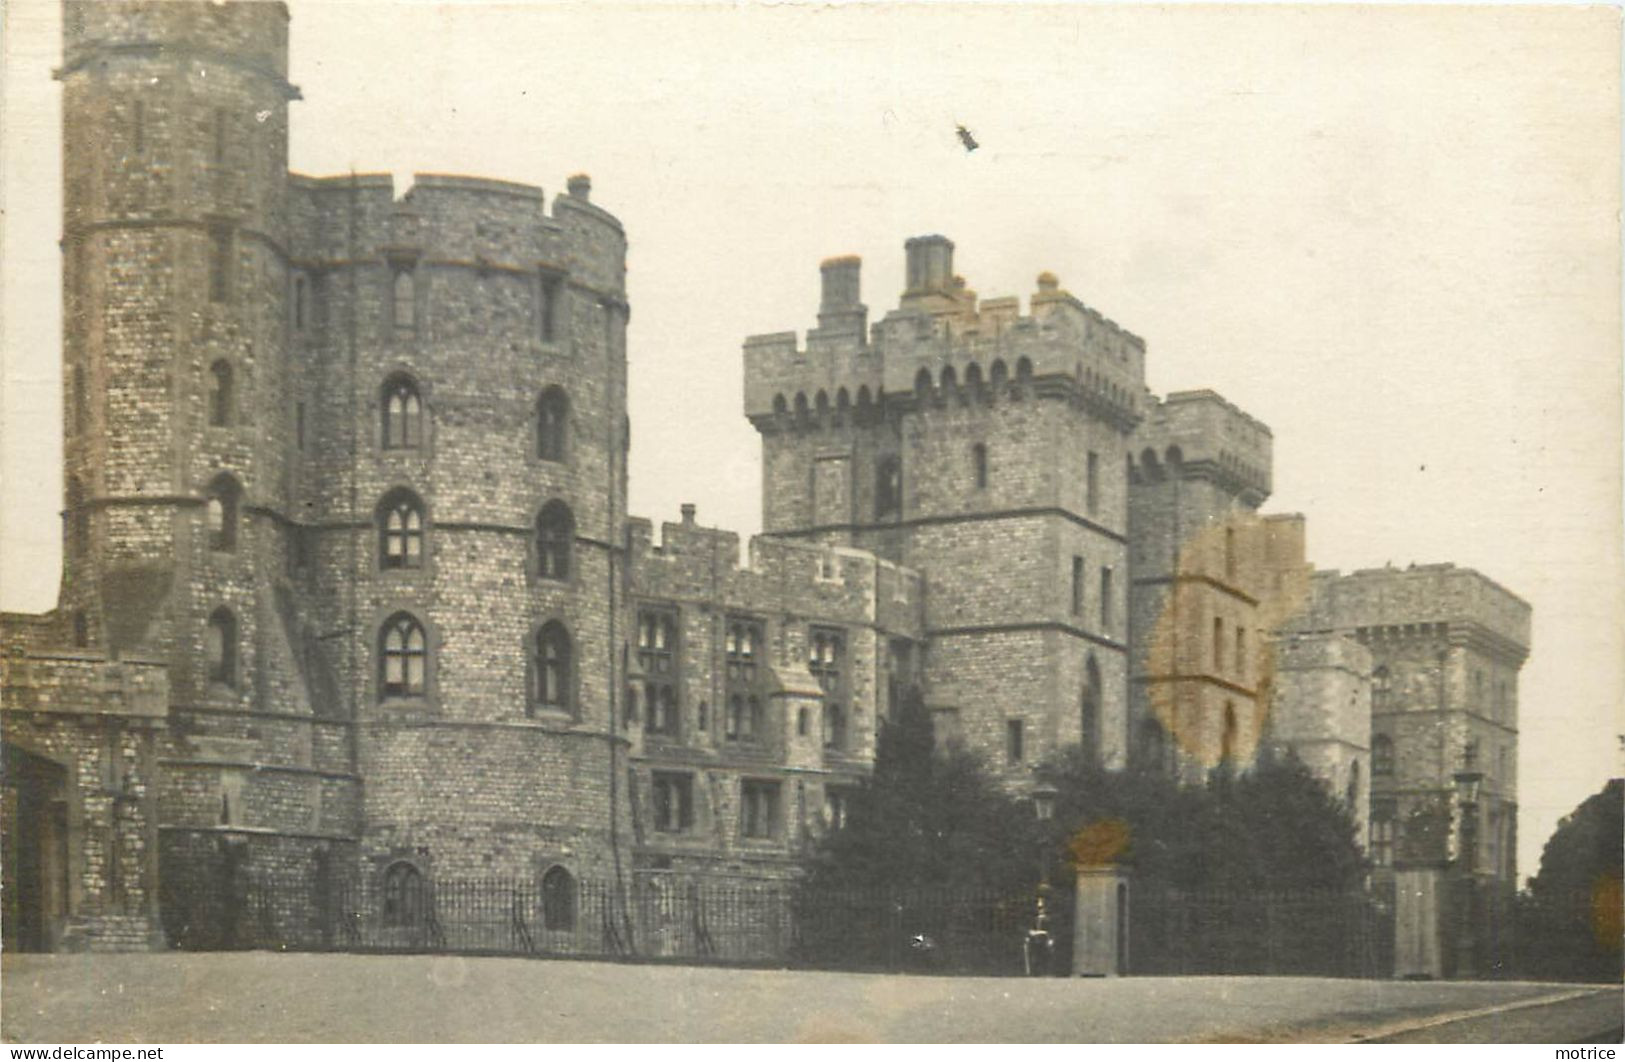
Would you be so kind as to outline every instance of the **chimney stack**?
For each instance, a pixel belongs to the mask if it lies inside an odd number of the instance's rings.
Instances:
[[[829,336],[846,335],[856,336],[861,343],[867,328],[867,308],[861,302],[861,258],[854,254],[825,259],[820,265],[822,280],[821,299],[818,317],[819,331]]]
[[[907,269],[905,294],[946,292],[952,287],[954,242],[942,235],[928,235],[908,239],[905,243]]]
[[[682,503],[680,507],[682,525],[686,527],[694,527],[696,520],[696,505],[693,503]]]

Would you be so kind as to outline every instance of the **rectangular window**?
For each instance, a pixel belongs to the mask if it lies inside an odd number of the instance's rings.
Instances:
[[[393,288],[392,304],[393,322],[395,329],[402,331],[411,331],[416,329],[416,313],[417,291],[415,272],[410,268],[398,268],[394,273],[392,282]]]
[[[555,343],[558,338],[561,297],[563,286],[563,278],[555,275],[542,275],[538,285],[538,328],[540,340],[545,343]]]
[[[306,404],[302,401],[296,402],[295,421],[296,446],[302,452],[306,446]]]
[[[759,665],[764,649],[764,630],[760,622],[750,618],[731,616],[726,620],[725,643],[725,682],[727,710],[724,721],[724,738],[730,741],[752,741],[761,736],[763,717],[759,687]]]
[[[1098,453],[1092,451],[1087,456],[1086,501],[1087,511],[1091,514],[1097,513],[1099,506],[1099,466],[1100,462]]]
[[[212,302],[225,302],[230,300],[232,277],[231,260],[233,243],[231,230],[225,226],[215,226],[210,228],[209,297]]]
[[[645,679],[645,732],[676,737],[680,733],[679,704],[677,693],[678,655],[678,618],[676,612],[664,609],[641,609],[639,613],[638,634],[638,662]]]
[[[653,775],[652,788],[654,825],[656,830],[663,833],[680,833],[689,831],[694,825],[693,804],[693,778],[690,774],[657,772]]]
[[[1223,619],[1216,616],[1213,621],[1212,652],[1212,666],[1215,672],[1219,671],[1222,667],[1223,639]]]
[[[825,789],[823,818],[826,829],[834,831],[844,828],[847,822],[851,794],[845,789],[831,786]]]
[[[1007,723],[1007,762],[1011,764],[1017,764],[1024,761],[1024,722],[1019,719],[1009,719]]]
[[[809,671],[819,685],[824,697],[824,710],[823,744],[826,749],[843,749],[846,745],[846,697],[844,633],[837,629],[815,628],[809,630]]]
[[[1076,616],[1081,616],[1085,609],[1085,575],[1086,567],[1084,558],[1080,556],[1072,556],[1071,613]]]
[[[1100,574],[1100,625],[1103,631],[1110,631],[1112,627],[1112,617],[1113,573],[1111,567],[1102,567]]]
[[[1389,866],[1392,862],[1397,807],[1392,800],[1372,801],[1369,844],[1373,864],[1377,866]]]
[[[777,781],[745,780],[741,782],[741,833],[745,838],[768,839],[779,837],[780,832],[780,786]]]
[[[1246,658],[1246,630],[1238,625],[1235,632],[1235,671],[1238,678],[1245,680],[1247,675]]]

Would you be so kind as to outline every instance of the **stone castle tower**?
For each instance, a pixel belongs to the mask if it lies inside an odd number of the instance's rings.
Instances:
[[[498,181],[425,175],[398,199],[387,176],[302,177],[288,174],[287,10],[276,3],[67,3],[64,38],[66,567],[60,616],[77,649],[163,662],[170,696],[154,822],[166,889],[180,896],[190,875],[220,873],[222,862],[356,875],[404,862],[402,873],[609,871],[619,842],[616,704],[629,611],[616,553],[626,515],[625,237],[617,220],[590,202],[588,179],[574,177],[549,214],[541,189]]]
[[[1081,742],[1101,764],[1126,763],[1128,437],[1144,412],[1144,343],[1076,299],[1045,273],[1024,316],[1015,297],[979,300],[953,271],[953,243],[940,235],[908,240],[906,286],[898,305],[870,330],[860,296],[857,258],[825,261],[819,323],[800,348],[794,332],[757,336],[745,342],[746,411],[763,438],[765,532],[869,550],[919,571],[926,582],[924,681],[940,730],[984,751],[1014,778],[1062,746]]]

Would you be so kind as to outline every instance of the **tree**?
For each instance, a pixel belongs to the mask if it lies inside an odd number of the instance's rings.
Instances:
[[[1543,849],[1539,870],[1519,904],[1520,957],[1531,973],[1546,977],[1619,980],[1621,976],[1621,883],[1625,862],[1625,780],[1615,778],[1562,819]]]
[[[1104,822],[1121,822],[1124,842],[1120,858],[1142,878],[1185,890],[1216,889],[1246,890],[1357,887],[1365,868],[1350,811],[1295,757],[1262,757],[1248,773],[1217,772],[1206,786],[1182,786],[1161,775],[1103,770],[1073,748],[1046,766],[1042,773],[1058,789],[1055,843],[1064,850],[1084,832]]]
[[[976,756],[961,749],[936,751],[931,721],[918,690],[910,689],[893,715],[881,724],[872,779],[851,800],[845,826],[822,840],[809,872],[808,885],[813,890],[864,888],[901,889],[933,887],[1030,890],[1036,875],[1036,844],[1030,809],[1010,796]]]

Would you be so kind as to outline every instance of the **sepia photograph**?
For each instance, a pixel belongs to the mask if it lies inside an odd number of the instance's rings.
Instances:
[[[1603,6],[249,0],[5,0],[0,51],[0,1039],[9,1044],[763,1043],[1570,1044],[1625,1041],[1625,536],[1622,532],[1621,11]]]

